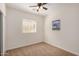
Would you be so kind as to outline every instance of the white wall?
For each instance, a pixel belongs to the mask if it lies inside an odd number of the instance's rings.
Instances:
[[[45,41],[50,44],[54,45],[60,48],[67,50],[71,52],[79,55],[79,4],[52,4],[52,7],[50,4],[50,7],[48,15],[46,19],[45,26],[45,38],[46,40]],[[52,30],[52,21],[57,19],[60,19],[61,21],[61,30],[60,31],[56,31]]]
[[[6,20],[6,50],[11,49],[18,48],[19,47],[26,46],[30,44],[39,43],[37,42],[42,42],[44,38],[44,17],[42,16],[35,15],[27,12],[23,12],[23,11],[11,8],[7,7],[6,10],[6,15],[7,13]],[[24,19],[33,20],[37,22],[37,32],[35,33],[27,33],[29,34],[25,33],[22,33],[22,20]]]
[[[4,3],[0,3],[0,9],[3,13],[4,15],[5,13],[5,4]]]

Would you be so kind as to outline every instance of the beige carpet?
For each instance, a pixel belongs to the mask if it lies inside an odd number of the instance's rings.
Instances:
[[[73,54],[58,48],[50,45],[46,43],[42,42],[40,43],[28,46],[15,49],[7,51],[6,54],[7,52],[6,56],[76,56]]]

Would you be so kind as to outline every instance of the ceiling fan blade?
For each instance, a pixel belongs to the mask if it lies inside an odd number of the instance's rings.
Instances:
[[[43,7],[43,9],[47,10],[49,8]]]
[[[28,6],[31,7],[38,7],[36,6]]]
[[[48,4],[46,3],[42,3],[42,5]]]

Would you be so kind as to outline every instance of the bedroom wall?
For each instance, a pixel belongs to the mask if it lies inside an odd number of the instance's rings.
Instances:
[[[78,27],[79,23],[79,4],[74,4],[70,3],[72,4],[54,4],[50,5],[48,15],[46,18],[45,25],[45,38],[46,40],[44,41],[50,44],[58,47],[68,51],[76,54],[79,55],[79,25]],[[54,30],[56,31],[52,30],[52,21],[55,20],[56,20],[59,19],[61,20],[61,30],[58,31]]]
[[[12,49],[25,46],[36,43],[41,42],[44,40],[44,21],[45,17],[43,16],[41,16],[37,15],[22,11],[22,10],[15,9],[10,7],[6,7],[6,15],[7,13],[6,20],[6,50]],[[22,21],[23,19],[32,20],[36,21],[37,25],[37,32],[35,33],[22,33]]]

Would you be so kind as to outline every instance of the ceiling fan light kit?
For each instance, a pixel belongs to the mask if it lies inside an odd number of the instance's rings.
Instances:
[[[36,7],[37,12],[39,12],[40,8],[41,9],[47,10],[49,8],[43,6],[47,4],[48,3],[37,3],[37,5],[31,6],[28,7]]]

